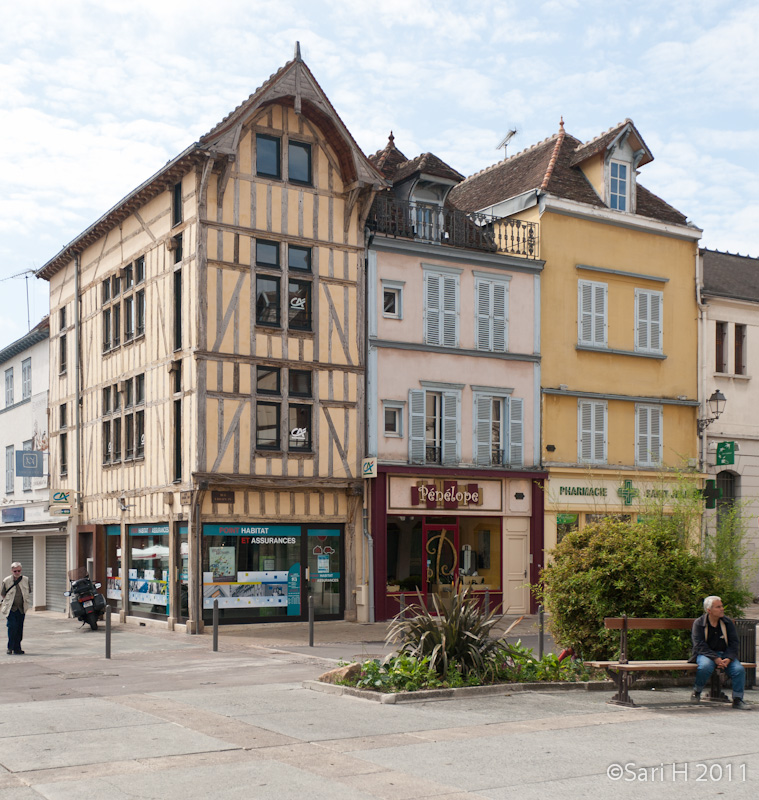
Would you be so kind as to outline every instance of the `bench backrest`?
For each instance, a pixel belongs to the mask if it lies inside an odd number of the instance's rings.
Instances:
[[[691,630],[695,618],[627,618],[626,620],[626,629],[631,630]],[[624,626],[624,622],[625,618],[605,618],[604,622],[606,629],[622,630]]]

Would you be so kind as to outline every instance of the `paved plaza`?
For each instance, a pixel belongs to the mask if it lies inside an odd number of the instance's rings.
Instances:
[[[218,652],[212,652],[210,635],[192,636],[134,624],[113,626],[112,659],[104,659],[104,632],[79,628],[78,622],[45,612],[28,615],[23,656],[0,656],[0,800],[52,800],[225,797],[238,793],[251,798],[350,800],[441,797],[447,800],[519,798],[635,798],[755,797],[759,783],[759,692],[746,692],[756,710],[746,713],[711,704],[689,705],[687,687],[633,691],[638,710],[607,705],[611,691],[545,690],[392,705],[312,691],[302,686],[341,659],[384,653],[384,624],[316,623],[315,648],[309,648],[307,628],[298,624],[222,627]],[[523,640],[534,634],[534,619],[528,619]]]

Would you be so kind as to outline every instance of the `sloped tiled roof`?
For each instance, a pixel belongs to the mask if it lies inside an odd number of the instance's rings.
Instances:
[[[450,198],[455,205],[465,211],[477,211],[532,190],[539,191],[561,198],[601,208],[607,208],[577,164],[577,153],[584,152],[583,161],[591,151],[601,152],[619,133],[627,121],[586,145],[564,131],[563,124],[556,134],[508,158],[469,177],[451,190]],[[687,224],[685,216],[636,182],[636,215],[674,224]]]
[[[49,338],[49,317],[46,316],[33,328],[23,336],[0,351],[0,364],[4,363],[28,349],[35,344]]]
[[[398,183],[416,173],[421,173],[459,182],[465,177],[432,153],[424,153],[412,159],[407,159],[401,151],[394,145],[394,137],[391,131],[386,147],[367,158],[391,183]]]
[[[631,119],[627,118],[622,122],[614,126],[607,131],[591,140],[581,145],[577,148],[574,156],[571,162],[572,166],[579,164],[595,155],[605,151],[609,146],[620,134],[624,129],[629,127],[631,131],[638,140],[645,151],[644,155],[640,162],[641,166],[653,160],[653,157],[643,139]]]
[[[700,249],[703,260],[703,293],[724,297],[759,302],[759,258],[707,249]]]

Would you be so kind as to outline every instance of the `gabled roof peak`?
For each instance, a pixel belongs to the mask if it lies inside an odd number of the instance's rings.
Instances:
[[[605,131],[588,140],[585,142],[581,142],[575,149],[578,151],[583,148],[603,139],[612,133],[618,131],[626,125],[632,125],[634,128],[634,122],[629,118],[626,119],[610,127]]]

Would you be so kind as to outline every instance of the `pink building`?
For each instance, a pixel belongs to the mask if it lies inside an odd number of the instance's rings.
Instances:
[[[377,477],[369,480],[369,525],[373,554],[374,614],[378,620],[395,615],[401,602],[414,602],[417,588],[423,593],[438,592],[445,596],[457,581],[468,583],[492,606],[503,601],[509,613],[523,613],[532,608],[528,584],[537,581],[542,551],[543,476],[540,466],[540,279],[543,263],[538,258],[537,225],[515,222],[512,227],[499,229],[492,217],[460,212],[447,201],[448,192],[464,177],[429,152],[409,160],[398,150],[391,135],[386,147],[369,158],[393,186],[378,197],[370,214],[367,281],[367,455],[377,457]]]

